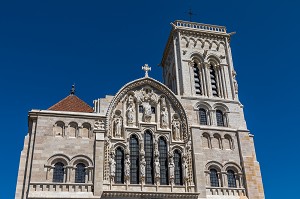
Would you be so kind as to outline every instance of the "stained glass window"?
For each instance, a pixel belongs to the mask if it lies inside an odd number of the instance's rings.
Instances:
[[[234,172],[235,171],[229,170],[227,172],[228,183],[228,187],[236,188],[237,187],[236,184],[236,180]]]
[[[216,116],[217,122],[217,126],[224,126],[224,120],[222,111],[218,110],[216,110]]]
[[[62,183],[64,180],[64,164],[60,162],[59,162],[54,165],[53,176],[53,182],[58,182]]]
[[[116,164],[115,181],[115,183],[124,183],[124,152],[122,148],[120,147],[119,146],[116,150],[116,154],[115,158]]]
[[[129,144],[130,150],[130,183],[133,184],[139,184],[139,144],[138,139],[135,134],[130,137],[130,146]]]
[[[148,184],[154,184],[153,171],[153,143],[152,134],[151,136],[150,132],[146,131],[144,135],[144,142],[145,158],[146,164],[145,179],[145,183]]]
[[[219,187],[219,182],[217,170],[213,169],[210,169],[210,183],[211,187]]]
[[[162,136],[161,138],[160,136],[158,144],[159,153],[160,171],[160,184],[163,185],[167,185],[168,183],[168,166],[167,145],[165,140]]]
[[[177,150],[175,150],[174,153],[174,165],[175,163],[174,179],[175,185],[181,185],[183,184],[182,175],[182,168],[181,157],[181,153]]]
[[[86,166],[82,163],[80,163],[76,165],[75,176],[75,183],[85,183],[86,170],[85,168]]]
[[[207,119],[206,110],[202,108],[199,109],[200,124],[203,125],[207,125]]]

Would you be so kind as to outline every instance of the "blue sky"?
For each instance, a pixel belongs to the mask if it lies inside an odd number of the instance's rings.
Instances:
[[[68,95],[72,84],[76,83],[77,96],[91,105],[93,100],[109,94],[114,94],[126,83],[144,75],[140,67],[146,63],[153,67],[150,76],[161,81],[161,68],[157,66],[160,62],[170,29],[170,22],[177,19],[190,20],[186,13],[191,6],[195,15],[192,20],[198,22],[226,26],[229,32],[234,31],[238,33],[232,37],[231,44],[234,64],[239,85],[239,95],[245,109],[245,115],[249,130],[254,134],[257,157],[261,165],[266,198],[292,198],[298,189],[299,173],[295,165],[299,164],[299,147],[300,132],[296,125],[299,120],[299,53],[299,3],[284,1],[259,0],[245,1],[202,1],[198,0],[138,1],[72,1],[0,1],[0,89],[1,93],[0,104],[2,113],[0,146],[1,158],[0,171],[2,171],[0,183],[0,198],[9,199],[14,197],[20,155],[27,130],[27,112],[32,109],[46,109]]]

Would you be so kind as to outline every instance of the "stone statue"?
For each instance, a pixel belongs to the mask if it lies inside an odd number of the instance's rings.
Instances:
[[[184,154],[182,158],[183,162],[182,165],[183,175],[185,176],[183,176],[185,180],[188,179],[189,175],[188,177],[188,168],[187,159],[187,155]]]
[[[127,121],[128,125],[132,124],[134,119],[134,112],[133,103],[129,103],[127,110]]]
[[[168,112],[166,108],[167,107],[163,107],[161,111],[161,128],[167,128],[168,126],[168,122],[169,124],[168,119]]]
[[[162,96],[161,99],[161,107],[166,107],[166,101],[164,96]]]
[[[143,105],[144,109],[144,113],[143,118],[144,116],[144,122],[150,122],[151,120],[152,114],[151,105],[148,103],[144,103]]]
[[[115,155],[112,151],[111,156],[109,161],[110,169],[110,175],[112,179],[115,175],[116,162],[115,161]]]
[[[125,160],[125,177],[128,179],[130,175],[130,163],[131,165],[130,160],[129,154],[127,154]]]
[[[142,158],[142,160],[140,162],[140,173],[141,177],[145,177],[145,172],[146,162],[144,158]]]
[[[173,139],[177,141],[181,140],[180,125],[180,124],[179,120],[173,120]]]
[[[169,173],[170,178],[174,178],[175,165],[173,159],[174,158],[170,158],[169,166],[169,170],[170,174]]]
[[[114,129],[115,137],[121,137],[122,127],[122,118],[120,117],[116,117],[115,120],[114,125]]]
[[[235,69],[232,73],[233,77],[233,81],[235,92],[236,93],[238,93],[238,84],[236,78],[236,73]]]
[[[154,164],[155,168],[154,172],[155,170],[155,176],[156,178],[160,178],[160,164],[158,158],[156,158]]]

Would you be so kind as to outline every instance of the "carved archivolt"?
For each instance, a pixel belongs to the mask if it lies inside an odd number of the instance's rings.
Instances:
[[[121,143],[126,147],[123,147],[125,154],[125,179],[128,180],[130,163],[129,157],[130,151],[129,152],[128,142],[130,135],[135,134],[139,138],[140,154],[140,160],[139,164],[140,170],[140,177],[142,182],[145,175],[144,168],[145,164],[143,146],[143,137],[145,129],[151,131],[153,136],[154,154],[153,164],[155,181],[159,183],[160,173],[159,152],[157,148],[158,144],[158,138],[162,136],[167,138],[165,140],[170,140],[168,148],[169,152],[175,145],[181,147],[182,166],[184,174],[183,175],[185,185],[189,186],[193,185],[192,159],[191,156],[191,139],[187,116],[181,103],[168,87],[151,78],[145,77],[126,84],[115,96],[108,109],[106,117],[105,130],[105,146],[104,181],[112,183],[115,175],[115,149],[117,144]],[[172,158],[170,155],[169,162],[170,182],[173,175]]]

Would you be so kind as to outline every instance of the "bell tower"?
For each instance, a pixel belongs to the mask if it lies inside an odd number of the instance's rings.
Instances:
[[[161,64],[163,68],[164,83],[175,93],[181,96],[213,98],[227,99],[232,100],[238,99],[237,92],[237,84],[235,78],[235,72],[233,66],[231,52],[229,44],[232,33],[226,33],[226,27],[222,26],[211,25],[177,20],[171,23],[172,27],[166,47],[163,56]]]

